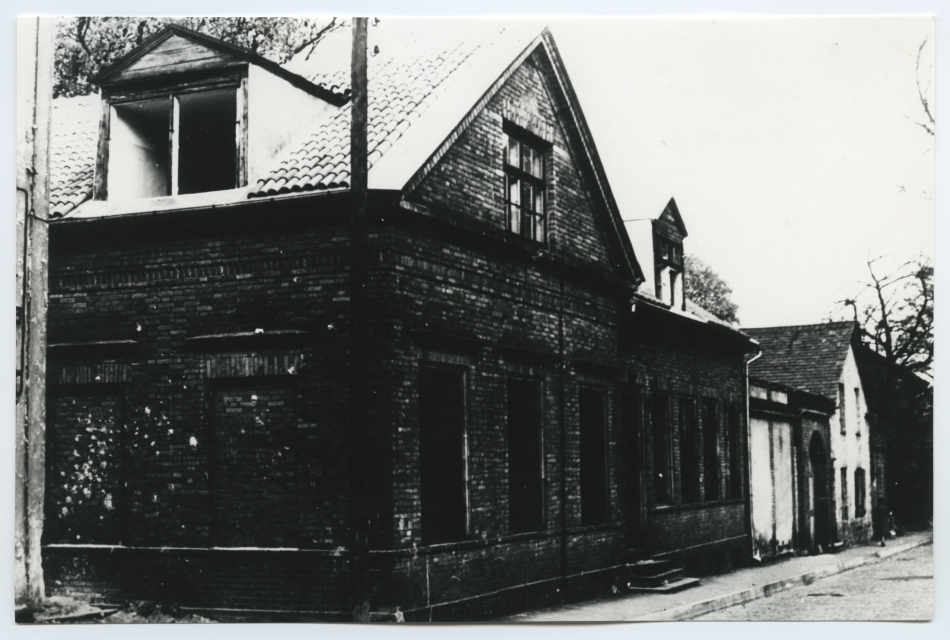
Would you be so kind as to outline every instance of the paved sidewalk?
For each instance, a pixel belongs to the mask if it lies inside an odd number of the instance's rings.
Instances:
[[[634,594],[528,612],[507,618],[504,622],[594,622],[683,620],[773,594],[863,565],[881,560],[922,545],[932,543],[933,537],[932,531],[912,533],[889,541],[886,548],[868,545],[853,547],[835,554],[795,557],[742,569],[726,574],[703,578],[700,586],[673,594]]]

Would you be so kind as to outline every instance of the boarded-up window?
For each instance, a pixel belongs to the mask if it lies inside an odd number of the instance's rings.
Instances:
[[[543,530],[543,469],[542,446],[542,385],[540,381],[515,378],[509,378],[507,384],[508,430],[509,526],[511,533]]]
[[[579,412],[580,416],[580,463],[581,513],[582,525],[591,525],[606,522],[608,518],[608,492],[606,454],[606,409],[605,394],[603,390],[583,387],[580,390]]]
[[[855,491],[855,517],[858,518],[864,517],[866,513],[866,485],[865,470],[862,468],[857,468],[854,473]]]
[[[848,474],[846,466],[840,469],[840,504],[841,518],[843,522],[849,520],[848,493]]]
[[[654,504],[660,505],[671,504],[673,489],[671,471],[671,446],[669,426],[669,397],[661,394],[655,394],[651,397],[650,408],[652,446]]]
[[[703,403],[703,443],[704,497],[706,501],[720,500],[720,441],[719,437],[720,423],[717,401],[707,398]]]
[[[699,433],[697,421],[695,401],[691,398],[681,398],[680,403],[680,468],[682,499],[682,503],[695,503],[701,501],[700,463],[699,454]]]
[[[213,512],[213,536],[215,544],[221,546],[297,547],[298,522],[296,493],[294,389],[291,385],[250,379],[217,387],[212,394],[212,419],[214,430],[214,450],[212,472]]]
[[[123,453],[124,411],[122,391],[112,386],[79,385],[50,390],[48,402],[47,462],[45,540],[53,543],[114,544],[122,543],[124,503]]]
[[[727,488],[727,499],[737,499],[742,497],[742,458],[741,435],[741,423],[740,410],[737,404],[733,403],[729,405],[727,416],[726,443],[724,451],[728,457],[725,467],[728,471]]]
[[[419,402],[420,438],[420,487],[422,536],[426,545],[462,540],[467,534],[467,498],[465,452],[465,408],[464,373],[457,368],[421,366],[420,371]]]

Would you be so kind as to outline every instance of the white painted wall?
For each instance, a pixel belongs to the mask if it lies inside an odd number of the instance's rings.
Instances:
[[[295,87],[285,80],[258,66],[251,64],[248,70],[248,183],[252,184],[274,167],[275,159],[290,145],[302,141],[337,112],[338,108]]]
[[[841,380],[844,387],[844,409],[846,433],[842,436],[840,426],[840,408],[843,400],[838,397],[838,408],[831,418],[831,454],[834,459],[833,494],[835,505],[835,517],[840,533],[847,523],[843,521],[841,511],[841,467],[847,467],[848,516],[850,521],[862,520],[866,526],[870,526],[871,499],[870,444],[866,419],[867,405],[853,352],[850,348],[844,365]],[[855,493],[854,470],[862,467],[865,471],[865,516],[859,519],[855,518]],[[854,388],[859,390],[858,394],[860,406],[856,406]]]

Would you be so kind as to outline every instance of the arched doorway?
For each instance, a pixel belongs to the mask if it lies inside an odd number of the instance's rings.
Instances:
[[[812,550],[815,551],[817,544],[826,550],[832,539],[829,515],[830,504],[829,500],[828,461],[825,445],[821,436],[818,432],[814,432],[811,438],[809,446],[809,461],[812,472],[809,476],[808,499],[808,506],[809,526]]]

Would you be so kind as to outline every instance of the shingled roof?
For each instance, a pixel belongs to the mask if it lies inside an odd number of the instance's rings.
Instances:
[[[750,365],[750,375],[759,378],[821,395],[828,398],[836,398],[837,388],[853,337],[856,325],[851,321],[805,325],[758,328],[744,328],[743,332],[759,342],[762,356]]]
[[[485,47],[485,43],[463,42],[409,57],[371,58],[368,65],[368,160],[371,168],[430,106],[445,92],[446,82],[474,52]],[[350,156],[349,151],[350,104],[346,103],[329,122],[294,145],[276,161],[273,167],[261,176],[253,176],[247,197],[261,197],[305,191],[318,191],[349,187]],[[63,217],[92,196],[97,145],[100,98],[94,94],[89,96],[54,100],[51,179],[52,217]],[[307,79],[333,93],[349,97],[349,69],[308,75]]]

